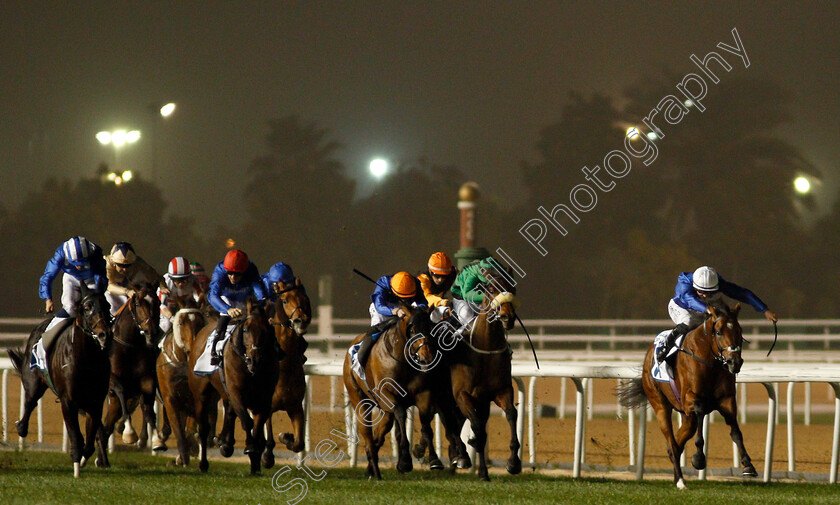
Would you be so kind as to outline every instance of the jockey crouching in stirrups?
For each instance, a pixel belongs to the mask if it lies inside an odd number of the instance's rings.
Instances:
[[[266,293],[257,268],[249,259],[246,253],[236,248],[227,253],[223,261],[217,264],[212,275],[208,296],[208,301],[220,314],[211,347],[211,365],[219,365],[222,359],[221,350],[216,348],[216,344],[219,339],[223,339],[230,320],[241,316],[250,296],[254,296],[260,304],[265,302]]]
[[[480,307],[484,301],[486,289],[484,286],[493,282],[482,273],[493,269],[501,273],[506,272],[497,260],[490,256],[479,261],[475,261],[465,266],[457,275],[451,289],[453,296],[453,310],[461,327],[455,332],[455,338],[461,338],[470,327],[472,322],[481,311]],[[497,290],[503,292],[498,296],[513,296],[502,289]]]
[[[161,310],[160,327],[164,334],[168,333],[172,327],[172,318],[182,304],[191,300],[195,302],[198,307],[203,293],[198,281],[190,270],[190,262],[184,257],[175,257],[169,262],[168,271],[163,277],[168,293],[158,290],[158,294],[161,304]]]
[[[149,286],[153,289],[157,287],[162,293],[169,294],[169,290],[166,285],[163,277],[152,267],[135,253],[133,246],[127,242],[118,242],[112,247],[110,255],[106,257],[106,269],[108,281],[108,286],[105,295],[111,306],[112,317],[135,293],[134,287]]]
[[[450,259],[444,252],[435,252],[430,257],[427,264],[427,269],[417,277],[428,305],[432,308],[431,319],[435,324],[441,321],[452,305],[452,301],[447,296],[454,282],[457,272]]]
[[[371,318],[371,327],[367,330],[359,348],[357,356],[360,368],[364,370],[369,355],[376,340],[374,336],[379,334],[396,322],[400,318],[405,318],[409,314],[403,309],[403,305],[426,308],[427,304],[419,281],[409,273],[403,271],[390,276],[382,276],[377,280],[375,289],[371,296],[372,302],[369,307],[369,311]]]
[[[750,305],[757,311],[763,313],[766,319],[772,322],[777,322],[777,315],[768,309],[767,305],[750,290],[724,280],[712,267],[703,266],[692,272],[684,272],[679,275],[675,290],[675,294],[668,304],[669,315],[673,321],[677,325],[667,338],[663,346],[657,353],[656,358],[657,362],[662,362],[667,356],[677,339],[702,324],[705,319],[708,307],[715,307],[722,303],[721,294],[725,295],[733,299]]]
[[[87,287],[97,293],[104,293],[107,283],[105,261],[99,246],[81,236],[77,236],[69,239],[56,249],[53,257],[47,264],[39,284],[39,297],[45,301],[45,311],[51,314],[54,310],[54,304],[52,300],[52,283],[59,273],[63,271],[61,303],[63,307],[58,310],[43,332],[41,349],[48,351],[54,338],[62,328],[64,322],[70,321],[76,317],[76,308],[81,299],[81,282],[85,283]],[[33,349],[34,355],[37,349]]]

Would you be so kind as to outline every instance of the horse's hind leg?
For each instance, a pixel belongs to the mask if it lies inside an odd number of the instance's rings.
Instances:
[[[509,387],[496,397],[495,402],[504,412],[509,425],[511,434],[510,443],[510,455],[506,467],[507,472],[514,475],[520,473],[522,468],[521,460],[519,456],[520,443],[517,433],[517,411],[514,404],[513,397],[513,390]]]
[[[155,402],[155,386],[153,378],[148,378],[141,383],[142,395],[142,401],[141,406],[144,422],[144,432],[151,432],[152,449],[155,451],[162,451],[167,449],[157,428],[157,416],[154,410]]]
[[[661,431],[666,440],[668,454],[673,466],[674,472],[674,481],[678,488],[684,489],[685,485],[682,472],[680,465],[680,456],[682,452],[682,445],[678,444],[674,434],[672,420],[671,418],[673,409],[670,404],[665,402],[657,391],[657,394],[648,395],[651,405],[655,411],[658,424]],[[687,428],[688,423],[684,423],[681,429]]]
[[[408,442],[406,426],[407,422],[407,411],[402,405],[395,405],[394,410],[394,415],[396,422],[398,450],[398,459],[397,468],[398,472],[403,473],[411,472],[413,469],[413,464],[410,452],[410,447]]]
[[[756,477],[757,473],[755,468],[751,462],[751,458],[748,454],[743,441],[743,437],[737,419],[737,404],[734,394],[733,396],[725,398],[720,402],[719,412],[723,415],[725,421],[730,427],[730,434],[731,438],[738,448],[741,458],[741,462],[743,469],[742,476],[752,477]]]
[[[16,428],[19,436],[25,438],[28,434],[30,416],[47,389],[46,383],[33,371],[28,368],[28,363],[24,363],[25,370],[21,372],[21,380],[24,387],[24,411],[20,420],[15,423]]]
[[[486,425],[489,415],[489,402],[479,402],[472,396],[464,391],[461,391],[456,400],[461,410],[470,421],[474,437],[470,443],[476,450],[479,460],[478,465],[478,474],[479,478],[485,481],[490,481],[486,463],[485,449],[487,440],[486,431]]]
[[[421,439],[419,444],[414,447],[412,454],[420,460],[424,455],[427,448],[429,452],[429,466],[431,470],[442,470],[444,467],[437,454],[434,445],[434,434],[431,425],[436,411],[432,407],[431,399],[429,395],[417,397],[417,403],[421,428]]]
[[[703,422],[705,414],[701,412],[697,412],[697,425],[698,427],[695,442],[696,451],[692,459],[692,466],[698,470],[706,469],[706,459],[704,449],[705,441],[703,431]]]
[[[96,450],[96,443],[97,437],[101,423],[101,407],[99,412],[88,412],[86,415],[86,425],[84,447],[81,462],[81,467],[84,467],[89,459],[94,453]]]
[[[235,444],[235,427],[236,413],[233,409],[228,401],[223,401],[223,424],[221,433],[219,435],[219,444],[220,452],[223,457],[230,457],[233,452]]]
[[[269,469],[273,467],[275,462],[273,451],[275,444],[273,437],[272,415],[269,415],[265,424],[265,437],[266,441],[265,445],[265,449],[262,455],[262,464],[264,468]]]

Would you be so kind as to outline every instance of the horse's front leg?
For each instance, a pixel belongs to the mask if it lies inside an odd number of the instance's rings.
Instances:
[[[74,470],[74,478],[80,477],[80,472],[84,441],[79,424],[78,415],[78,407],[73,404],[67,399],[61,399],[61,409],[70,444],[70,455]]]
[[[406,426],[407,422],[407,409],[401,405],[396,404],[393,410],[396,421],[398,452],[398,457],[397,470],[401,473],[406,473],[413,470],[413,464],[410,452],[410,447],[408,442]]]
[[[489,474],[487,469],[485,451],[487,438],[486,431],[486,423],[489,416],[489,402],[481,402],[465,391],[461,391],[456,398],[458,405],[462,412],[470,421],[474,437],[469,443],[475,448],[479,459],[478,474],[479,478],[485,481],[489,481]]]
[[[517,432],[517,411],[513,399],[513,392],[512,387],[508,387],[495,398],[495,402],[504,412],[509,425],[511,434],[510,445],[510,455],[506,467],[509,474],[520,474],[522,466],[519,454],[520,444]]]
[[[743,471],[742,475],[748,477],[756,477],[757,473],[755,468],[752,463],[744,444],[742,435],[737,418],[737,405],[735,395],[725,398],[720,402],[719,411],[723,416],[726,422],[730,427],[730,434],[731,438],[738,448],[740,454]]]
[[[286,411],[292,424],[293,433],[284,433],[280,435],[279,439],[286,447],[290,451],[297,453],[304,449],[305,417],[302,404],[296,403]]]
[[[272,415],[269,415],[265,424],[265,449],[262,455],[262,464],[264,468],[269,469],[273,467],[275,462],[273,451],[275,444],[273,437]]]
[[[233,452],[235,444],[235,422],[237,414],[231,406],[230,401],[223,401],[223,417],[222,430],[218,437],[219,441],[219,446],[220,452],[223,457],[230,457]]]
[[[157,451],[163,451],[167,449],[162,436],[157,427],[157,416],[154,410],[155,402],[155,379],[151,376],[147,376],[141,381],[142,401],[141,407],[144,421],[144,427],[151,431],[152,450]]]
[[[256,475],[261,473],[261,457],[266,445],[265,430],[267,417],[270,422],[270,416],[263,412],[255,412],[253,419],[252,433],[253,438],[252,443],[253,451],[249,452],[246,445],[246,454],[250,456],[251,470],[251,474]]]
[[[697,433],[695,439],[696,452],[692,458],[692,466],[698,470],[706,469],[706,459],[704,449],[705,443],[703,429],[703,421],[705,416],[704,412],[698,410],[696,413],[697,417]]]

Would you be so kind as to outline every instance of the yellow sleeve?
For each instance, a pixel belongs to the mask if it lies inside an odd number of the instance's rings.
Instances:
[[[445,302],[445,298],[435,294],[431,294],[432,281],[429,277],[424,274],[418,275],[418,280],[419,280],[429,307],[436,307],[441,305]]]

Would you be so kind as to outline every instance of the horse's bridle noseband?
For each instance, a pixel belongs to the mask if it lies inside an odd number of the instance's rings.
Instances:
[[[728,351],[732,353],[740,352],[742,350],[741,345],[724,347],[721,347],[718,341],[718,337],[722,336],[723,332],[714,329],[715,325],[722,317],[718,317],[711,323],[712,331],[711,336],[714,346],[712,349],[714,359],[724,365],[725,365],[731,361],[731,359],[727,359],[723,356],[723,352]],[[705,322],[704,321],[704,332],[709,336],[709,332]],[[744,340],[742,336],[740,340]]]

